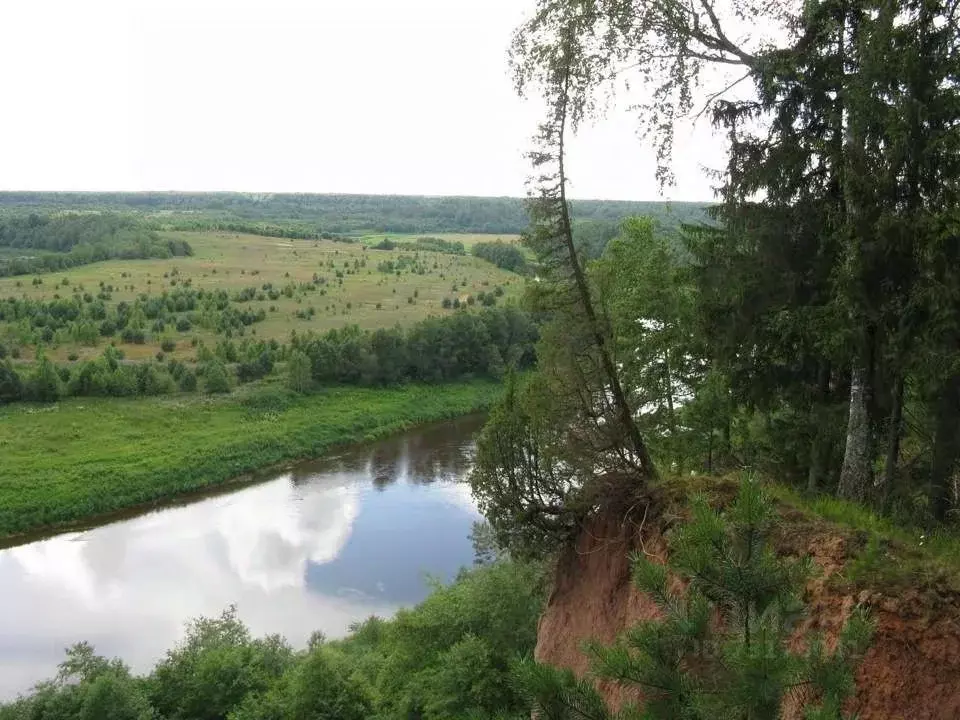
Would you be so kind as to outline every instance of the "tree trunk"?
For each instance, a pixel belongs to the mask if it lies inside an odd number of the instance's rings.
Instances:
[[[569,97],[570,72],[567,66],[564,77],[561,98],[557,119],[557,153],[560,225],[561,239],[565,246],[569,264],[584,313],[591,329],[604,373],[607,378],[620,421],[630,440],[637,463],[645,479],[656,479],[657,471],[645,442],[642,437],[620,381],[618,372],[595,310],[589,286],[574,243],[570,211],[566,195],[565,152],[565,138],[567,119],[567,105]]]
[[[828,425],[828,404],[830,389],[831,368],[829,361],[823,361],[818,369],[817,392],[812,415],[814,426],[814,435],[811,443],[810,460],[808,471],[808,492],[815,493],[822,487],[827,464],[829,451],[830,429]]]
[[[732,438],[732,422],[731,413],[727,411],[721,430],[721,438],[720,457],[719,462],[722,466],[729,467],[733,465]]]
[[[713,454],[714,434],[712,430],[711,430],[708,436],[708,447],[706,467],[707,473],[713,473]]]
[[[872,461],[873,457],[870,419],[868,409],[868,383],[867,370],[861,366],[855,366],[851,372],[851,381],[847,435],[844,458],[838,488],[838,496],[847,499],[862,501],[866,498],[872,483]]]
[[[932,506],[934,517],[939,521],[945,520],[951,504],[952,496],[952,478],[960,451],[960,374],[955,374],[945,384],[936,402],[935,413],[935,429],[932,466],[931,470]]]
[[[664,350],[663,358],[664,360],[664,377],[667,407],[668,411],[668,422],[670,434],[670,445],[676,450],[675,461],[678,473],[682,473],[682,466],[678,443],[672,382],[672,375],[669,350]]]
[[[880,498],[885,505],[896,477],[899,459],[902,424],[904,381],[902,375],[898,374],[895,380],[892,395],[892,406],[887,431],[885,464],[881,487],[879,489]]]

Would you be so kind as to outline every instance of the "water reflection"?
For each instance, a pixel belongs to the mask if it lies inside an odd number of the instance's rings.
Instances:
[[[302,644],[316,628],[333,637],[344,633],[351,622],[375,614],[391,614],[400,605],[415,603],[425,596],[424,573],[448,578],[472,558],[468,532],[477,515],[466,487],[453,481],[462,478],[472,462],[472,438],[480,419],[469,418],[431,427],[302,465],[275,479],[237,491],[85,531],[68,534],[0,551],[0,694],[7,697],[52,674],[65,646],[86,639],[102,653],[121,656],[139,670],[145,669],[180,637],[184,621],[194,616],[215,614],[232,602],[255,634],[278,632]]]

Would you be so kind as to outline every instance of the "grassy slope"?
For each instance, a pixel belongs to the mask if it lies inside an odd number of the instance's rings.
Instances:
[[[474,257],[432,253],[420,253],[428,268],[427,274],[387,275],[377,271],[377,264],[412,252],[371,250],[362,245],[320,241],[293,240],[229,233],[166,233],[189,240],[194,250],[194,257],[163,260],[118,260],[77,267],[65,272],[43,274],[43,285],[33,286],[30,277],[0,278],[0,297],[19,296],[52,299],[55,293],[68,298],[79,286],[96,295],[100,281],[115,287],[111,303],[134,300],[141,292],[156,295],[170,288],[170,279],[163,275],[177,268],[180,282],[190,279],[194,288],[236,290],[271,282],[278,290],[290,282],[310,282],[315,273],[329,279],[326,296],[314,291],[298,298],[246,302],[235,307],[268,311],[266,320],[251,327],[258,337],[288,341],[291,331],[323,331],[353,323],[369,329],[411,324],[426,317],[453,312],[442,308],[442,299],[474,294],[502,285],[506,298],[519,293],[524,280]],[[193,356],[188,339],[197,335],[210,343],[216,340],[215,334],[197,328],[185,334],[174,333],[180,347],[173,355],[184,360]],[[103,348],[103,342],[97,347],[62,346],[51,351],[51,356],[62,362],[73,351],[82,358],[99,355]],[[152,357],[159,349],[160,341],[152,338],[146,345],[122,345],[129,359]],[[367,265],[356,274],[344,275],[342,288],[338,287],[334,271],[363,258]],[[447,239],[470,243],[499,236],[443,235]],[[295,318],[295,312],[313,305],[317,314],[310,320]],[[68,277],[69,287],[59,284]],[[455,280],[460,290],[451,291]],[[326,265],[331,259],[337,268]]]
[[[941,593],[960,593],[960,536],[946,529],[930,530],[902,525],[860,504],[827,496],[808,497],[769,478],[764,486],[782,511],[792,511],[795,515],[784,518],[784,529],[787,534],[796,534],[802,531],[805,522],[825,523],[832,531],[846,539],[850,555],[841,573],[830,580],[848,589],[881,589],[892,594],[901,591],[916,590],[935,595]],[[704,492],[725,504],[735,496],[739,476],[732,475],[725,477],[705,476],[669,478],[663,485],[676,504],[673,511],[682,515],[689,493]]]
[[[19,405],[0,408],[0,536],[56,525],[221,483],[238,475],[282,461],[318,455],[334,445],[372,439],[419,423],[451,417],[488,407],[501,387],[488,381],[437,386],[412,386],[396,389],[336,388],[310,396],[292,396],[269,386],[243,388],[231,396],[214,397],[195,395],[130,400],[81,398],[49,406]]]

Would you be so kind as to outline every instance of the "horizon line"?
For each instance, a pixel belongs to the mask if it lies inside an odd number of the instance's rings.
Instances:
[[[328,196],[377,197],[456,199],[489,199],[528,200],[531,196],[505,195],[447,194],[419,193],[338,192],[328,191],[323,192],[311,191],[274,191],[262,190],[258,191],[238,190],[179,190],[173,189],[157,190],[109,190],[47,189],[43,190],[27,189],[0,189],[0,196],[8,194],[58,194],[63,195],[78,194],[99,195],[97,194],[158,195],[230,195],[253,196]],[[628,200],[597,197],[570,197],[569,201],[594,202],[635,203],[691,204],[717,204],[717,200],[678,200],[665,198]]]

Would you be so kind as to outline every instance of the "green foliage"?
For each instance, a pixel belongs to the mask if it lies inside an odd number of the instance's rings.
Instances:
[[[429,318],[409,328],[364,332],[354,325],[332,330],[321,336],[306,334],[295,336],[290,344],[295,352],[301,352],[309,358],[313,380],[320,384],[388,385],[403,381],[438,382],[474,377],[501,377],[506,366],[521,369],[529,367],[534,360],[533,345],[537,332],[529,315],[514,307],[486,308],[475,313],[458,313],[448,317]]]
[[[699,450],[697,437],[712,432],[714,428],[691,425],[694,416],[682,407],[690,398],[697,396],[705,377],[703,360],[693,320],[698,293],[691,280],[686,263],[671,240],[656,230],[650,218],[628,218],[623,222],[619,235],[610,241],[601,257],[589,267],[602,297],[625,384],[630,388],[632,406],[644,409],[638,422],[656,457],[681,472],[685,460]]]
[[[353,627],[348,637],[331,642],[316,634],[306,651],[295,652],[280,637],[252,638],[232,607],[216,618],[200,618],[189,623],[184,640],[164,657],[146,677],[133,677],[121,662],[96,656],[88,644],[71,647],[56,679],[39,685],[34,692],[0,708],[0,720],[316,720],[392,720],[519,716],[527,706],[509,678],[514,657],[532,654],[543,597],[543,581],[539,567],[503,561],[477,569],[463,571],[451,586],[436,585],[431,595],[417,607],[401,610],[393,620],[372,618]]]
[[[63,393],[62,381],[54,365],[42,352],[38,352],[37,360],[33,374],[29,377],[24,390],[25,399],[41,402],[53,402],[59,399]]]
[[[91,398],[61,400],[55,411],[22,404],[0,406],[0,436],[5,440],[0,459],[0,532],[4,535],[61,524],[229,481],[239,475],[287,460],[321,455],[336,445],[375,439],[417,424],[449,418],[488,408],[502,392],[497,383],[481,382],[441,385],[410,385],[394,389],[328,388],[322,396],[293,396],[278,377],[256,386],[244,386],[229,395],[115,399]]]
[[[102,213],[42,215],[32,213],[28,215],[0,217],[0,247],[20,250],[22,255],[0,257],[0,276],[32,274],[53,271],[114,258],[164,258],[193,254],[189,244],[181,240],[166,240],[133,218]]]
[[[463,243],[459,241],[452,241],[435,237],[419,237],[415,241],[410,242],[385,238],[370,247],[374,250],[388,250],[401,249],[459,255],[465,254],[465,248]]]
[[[514,245],[503,241],[478,243],[472,247],[472,254],[503,269],[518,273],[524,272],[526,268],[526,259],[521,249]]]
[[[516,656],[531,654],[536,641],[536,625],[542,602],[542,580],[538,566],[502,561],[461,574],[455,583],[445,587],[437,586],[429,598],[414,609],[400,611],[390,623],[374,618],[360,625],[344,643],[333,643],[371,688],[378,710],[375,716],[384,720],[419,717],[425,720],[467,716],[491,717],[499,713],[520,713],[526,706],[510,680],[510,666]]]
[[[362,195],[271,194],[267,197],[255,197],[242,193],[72,193],[0,192],[0,209],[21,212],[104,210],[125,213],[163,213],[164,219],[158,226],[179,229],[213,229],[285,237],[327,238],[350,241],[337,235],[361,230],[396,233],[429,233],[452,232],[512,234],[522,232],[528,221],[522,199],[516,198],[438,197]],[[674,225],[704,216],[705,203],[628,202],[584,200],[573,202],[574,213],[578,218],[603,220],[614,224],[627,215],[648,214],[661,216],[665,224]]]
[[[298,393],[306,393],[311,389],[313,382],[310,358],[303,352],[296,350],[290,354],[287,365],[287,384],[290,389]]]
[[[471,489],[480,509],[489,522],[498,544],[518,557],[542,557],[561,545],[577,529],[577,520],[589,505],[582,492],[589,486],[593,468],[585,464],[577,446],[570,447],[563,429],[565,416],[558,416],[557,408],[541,375],[537,374],[521,379],[511,374],[507,379],[507,387],[503,398],[493,409],[477,441],[476,462],[470,476]]]
[[[24,398],[24,386],[21,378],[9,359],[0,363],[0,403],[9,403],[18,401]]]
[[[56,678],[39,684],[32,694],[0,707],[0,720],[154,720],[157,716],[148,699],[142,680],[131,676],[128,668],[118,660],[110,661],[94,654],[93,648],[86,643],[80,643],[68,649],[66,659],[60,665]]]
[[[287,672],[263,694],[247,693],[242,705],[229,716],[231,720],[312,720],[316,718],[334,718],[345,720],[366,720],[370,717],[372,708],[362,686],[348,674],[349,668],[342,667],[337,658],[325,648],[321,646],[312,649],[289,668]]]
[[[147,681],[147,694],[152,705],[161,716],[175,720],[223,720],[249,696],[265,692],[293,664],[293,651],[280,637],[271,637],[255,640],[251,638],[247,629],[237,618],[235,608],[230,608],[218,618],[203,618],[193,621],[187,629],[186,638],[157,665]]]
[[[119,333],[123,343],[143,344],[148,338],[148,331],[159,336],[169,325],[186,332],[196,323],[219,335],[231,334],[266,319],[263,310],[239,309],[231,305],[230,295],[224,290],[207,291],[190,288],[179,288],[156,295],[142,294],[131,302],[123,301],[108,307],[105,300],[109,299],[112,286],[107,286],[98,296],[76,293],[70,298],[59,298],[49,301],[10,297],[0,301],[0,322],[6,322],[17,328],[16,334],[21,344],[74,342],[89,346],[96,345],[100,337],[112,337]]]
[[[776,720],[789,694],[803,702],[806,718],[843,718],[843,703],[853,690],[855,667],[870,641],[873,628],[863,613],[856,610],[841,632],[835,649],[829,653],[820,637],[807,637],[804,651],[791,651],[788,641],[802,608],[801,593],[810,571],[809,561],[778,558],[767,543],[773,519],[769,500],[754,481],[743,481],[737,501],[722,514],[712,509],[704,498],[694,499],[691,520],[670,536],[668,566],[657,564],[641,553],[633,558],[635,584],[655,601],[664,618],[643,622],[626,632],[614,646],[588,645],[594,675],[628,687],[635,686],[645,694],[643,710],[626,710],[624,717],[663,718],[749,718]],[[546,717],[567,718],[610,717],[588,685],[550,669],[526,667],[521,676],[537,706],[549,711]],[[686,583],[685,589],[678,588],[677,577]]]
[[[204,391],[208,393],[219,394],[229,393],[232,388],[230,377],[225,364],[219,358],[215,358],[206,363],[200,368],[203,379],[203,385]]]

